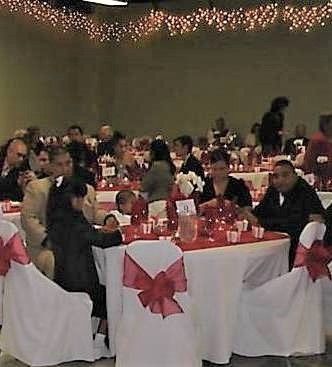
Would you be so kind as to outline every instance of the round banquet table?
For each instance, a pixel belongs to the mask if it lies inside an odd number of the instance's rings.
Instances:
[[[246,244],[218,247],[206,249],[184,251],[184,258],[186,274],[188,281],[188,291],[195,306],[196,315],[201,334],[202,359],[215,363],[222,364],[229,363],[233,349],[233,339],[236,320],[237,307],[243,287],[255,287],[288,271],[288,252],[290,243],[288,237],[282,235],[277,239]],[[107,288],[107,301],[110,347],[112,354],[116,356],[115,344],[116,332],[122,313],[122,293],[123,259],[126,246],[105,249],[93,248],[94,255],[100,280]]]
[[[238,179],[242,179],[247,182],[251,182],[252,184],[254,189],[258,190],[263,186],[268,186],[269,184],[269,176],[270,172],[268,171],[265,171],[261,172],[240,172],[230,173],[230,176],[232,176]]]

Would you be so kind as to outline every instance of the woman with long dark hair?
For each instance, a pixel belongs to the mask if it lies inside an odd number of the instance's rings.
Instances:
[[[105,287],[100,285],[92,251],[92,246],[107,248],[113,246],[120,245],[122,241],[122,237],[119,230],[109,233],[98,232],[87,220],[84,216],[82,210],[85,197],[87,193],[87,187],[79,181],[64,178],[61,182],[57,181],[51,188],[48,201],[47,214],[47,229],[48,235],[55,258],[54,281],[67,291],[88,293],[93,303],[93,308],[92,315],[102,320],[99,331],[105,335],[107,327],[106,321],[107,319],[106,310],[106,296]]]

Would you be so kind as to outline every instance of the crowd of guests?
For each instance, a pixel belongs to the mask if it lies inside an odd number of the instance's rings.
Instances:
[[[271,184],[261,202],[254,208],[250,192],[244,181],[230,176],[231,152],[238,145],[237,138],[226,125],[225,120],[221,117],[205,137],[198,138],[196,145],[190,135],[179,136],[170,144],[160,137],[152,139],[145,138],[130,145],[125,135],[119,132],[113,132],[110,125],[102,125],[97,137],[87,139],[81,127],[77,125],[70,126],[64,139],[42,137],[38,127],[32,127],[23,133],[19,132],[3,147],[0,159],[0,200],[21,201],[21,222],[26,235],[27,246],[33,261],[47,275],[68,291],[86,291],[94,302],[93,314],[101,319],[99,331],[106,335],[107,329],[105,303],[105,289],[99,284],[92,254],[91,246],[107,247],[121,244],[122,238],[120,227],[130,224],[137,197],[131,190],[121,190],[116,197],[116,209],[109,213],[99,208],[96,198],[97,181],[101,178],[99,168],[100,157],[111,156],[117,172],[140,180],[140,193],[147,203],[150,216],[167,217],[166,207],[160,206],[160,202],[166,201],[171,194],[177,173],[193,172],[206,183],[199,198],[199,212],[203,215],[207,208],[217,208],[221,199],[233,202],[239,216],[246,219],[253,225],[262,225],[265,229],[289,233],[291,240],[290,269],[293,265],[296,248],[301,231],[309,221],[326,222],[328,227],[327,244],[332,242],[332,207],[324,210],[315,190],[303,179],[297,175],[293,164],[288,160],[283,159],[277,162],[273,170]],[[254,123],[243,145],[253,150],[259,149],[263,155],[274,155],[283,153],[290,156],[296,156],[298,144],[307,147],[302,168],[307,172],[318,173],[317,156],[328,156],[327,173],[332,169],[332,114],[320,116],[319,131],[309,140],[306,136],[305,125],[299,124],[296,128],[295,135],[283,144],[284,126],[284,114],[289,102],[284,96],[273,100],[270,111],[264,115],[261,124]],[[133,152],[133,146],[138,150],[149,151],[144,156],[148,163],[144,170],[138,163]],[[183,163],[178,167],[173,163],[176,156]],[[210,169],[207,175],[204,168],[205,162]],[[101,225],[101,230],[95,229],[94,225]],[[55,266],[49,266],[51,260]]]

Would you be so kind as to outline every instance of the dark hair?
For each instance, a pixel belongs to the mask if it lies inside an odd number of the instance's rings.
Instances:
[[[170,153],[169,149],[167,145],[164,140],[157,139],[152,142],[150,148],[150,152],[153,153],[152,160],[152,162],[159,161],[164,161],[168,163],[170,170],[171,174],[174,175],[176,171],[176,168],[172,161],[171,156],[170,158]]]
[[[73,125],[69,127],[67,131],[69,132],[69,130],[78,130],[82,136],[83,134],[84,133],[82,128],[80,126],[76,125]]]
[[[79,198],[83,198],[87,193],[87,186],[79,180],[72,178],[63,178],[62,182],[59,187],[57,182],[54,183],[51,188],[49,194],[47,206],[47,226],[48,228],[58,221],[64,221],[69,217],[75,213],[71,203],[71,199],[76,197]]]
[[[188,135],[184,135],[174,139],[173,143],[174,142],[180,142],[182,146],[187,146],[188,148],[188,152],[190,153],[192,152],[193,144],[193,139]]]
[[[135,194],[130,190],[122,190],[118,192],[115,199],[116,205],[118,209],[119,211],[120,209],[120,205],[125,204],[131,197],[135,197]]]
[[[85,162],[86,148],[85,144],[80,142],[74,141],[67,146],[67,150],[73,160],[74,164],[81,164],[85,165]]]
[[[64,147],[60,147],[56,146],[58,147],[53,147],[49,149],[49,158],[50,162],[54,162],[54,161],[58,156],[62,155],[69,154],[68,150]]]
[[[211,152],[210,157],[210,163],[213,164],[217,163],[218,161],[222,161],[226,163],[227,166],[229,166],[230,162],[230,155],[224,149],[220,148]]]
[[[278,97],[273,100],[271,104],[271,112],[280,112],[281,109],[285,107],[288,107],[289,103],[289,99],[287,97],[283,96],[282,97]]]
[[[49,149],[41,142],[39,142],[33,150],[37,157],[38,156],[39,156],[41,152],[45,151],[48,155],[49,153]]]
[[[320,115],[319,120],[319,130],[324,133],[325,133],[327,125],[331,123],[332,121],[332,113],[328,113],[330,114],[324,114]]]
[[[118,131],[115,131],[112,138],[112,142],[113,146],[117,145],[118,144],[120,140],[122,140],[126,139],[126,135]]]
[[[275,163],[275,167],[287,167],[291,168],[291,169],[295,174],[295,168],[291,161],[287,160],[280,160]]]
[[[255,130],[258,126],[260,129],[261,125],[258,123],[254,123],[252,126],[250,131],[252,134],[255,133]]]
[[[115,219],[118,223],[119,223],[115,215],[113,214],[108,214],[104,219],[103,223],[104,227],[107,223],[107,220],[111,218]]]

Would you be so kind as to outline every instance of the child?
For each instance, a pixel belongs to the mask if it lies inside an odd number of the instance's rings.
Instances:
[[[132,191],[128,190],[121,190],[116,196],[116,202],[117,210],[113,210],[110,214],[114,215],[120,226],[124,226],[132,224],[131,223],[131,217],[134,204],[135,203],[137,199],[135,195]]]

